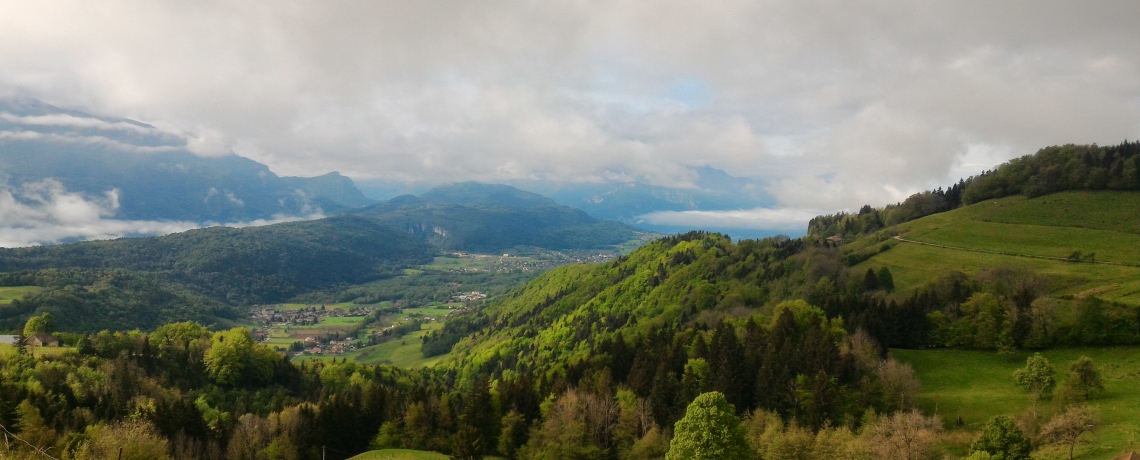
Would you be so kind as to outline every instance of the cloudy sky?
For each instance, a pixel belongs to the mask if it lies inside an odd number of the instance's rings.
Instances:
[[[945,184],[1047,145],[1063,143],[1114,143],[1140,135],[1140,1],[882,1],[848,2],[618,1],[532,2],[456,1],[262,2],[86,1],[0,2],[0,94],[34,97],[59,106],[140,120],[189,138],[192,150],[201,155],[240,154],[262,162],[281,175],[314,175],[335,169],[357,180],[594,182],[632,180],[674,187],[692,186],[694,168],[707,165],[762,182],[779,203],[773,208],[690,216],[758,227],[798,219],[814,210],[836,210],[897,201],[916,191]]]

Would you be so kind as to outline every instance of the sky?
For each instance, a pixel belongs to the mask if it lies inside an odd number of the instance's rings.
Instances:
[[[694,188],[695,168],[710,166],[763,183],[777,205],[767,208],[658,214],[649,217],[671,223],[710,221],[749,227],[793,226],[811,214],[898,202],[912,193],[950,183],[1048,145],[1071,143],[1109,144],[1140,137],[1140,2],[1128,1],[774,1],[457,1],[261,2],[88,1],[0,2],[0,94],[32,97],[63,107],[142,121],[187,138],[192,151],[201,155],[239,154],[266,164],[279,175],[312,175],[335,170],[357,180],[591,183],[633,181],[678,188]]]

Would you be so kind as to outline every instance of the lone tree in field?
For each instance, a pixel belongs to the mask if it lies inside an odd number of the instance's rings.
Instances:
[[[1028,358],[1026,367],[1018,370],[1014,372],[1014,378],[1016,385],[1024,389],[1030,393],[1034,403],[1043,399],[1048,399],[1052,394],[1056,386],[1056,382],[1053,376],[1054,372],[1047,359],[1039,353],[1035,353],[1034,355]]]
[[[1100,424],[1100,417],[1096,409],[1083,405],[1075,405],[1069,407],[1066,411],[1057,415],[1042,428],[1042,437],[1051,443],[1069,446],[1069,459],[1073,459],[1073,451],[1080,438],[1084,433],[1091,432]]]
[[[992,458],[1007,460],[1029,460],[1032,448],[1030,442],[1012,418],[1003,415],[995,417],[988,422],[982,434],[971,446],[971,453],[984,452],[990,454]]]
[[[1082,355],[1079,359],[1070,364],[1070,372],[1068,380],[1068,387],[1073,393],[1083,395],[1085,400],[1088,401],[1091,393],[1105,390],[1104,385],[1101,377],[1091,358]]]
[[[684,417],[675,424],[675,433],[665,460],[750,460],[752,456],[740,419],[736,417],[734,406],[727,401],[721,392],[708,392],[697,396],[687,409]]]

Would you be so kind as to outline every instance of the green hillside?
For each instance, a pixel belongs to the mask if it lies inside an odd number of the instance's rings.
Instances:
[[[0,303],[0,329],[18,329],[29,316],[46,310],[53,313],[64,331],[151,329],[168,322],[190,320],[213,326],[229,326],[242,315],[234,306],[281,302],[303,293],[363,283],[398,275],[405,267],[430,262],[435,250],[411,236],[357,216],[340,216],[320,220],[244,228],[215,227],[151,238],[134,238],[15,249],[0,249],[0,287],[11,293],[18,286],[36,286],[35,290],[24,289],[19,300]]]
[[[901,224],[890,231],[907,240],[951,247],[946,248],[888,240],[890,250],[875,254],[854,268],[863,270],[887,266],[895,275],[896,289],[905,292],[920,287],[951,270],[973,275],[992,267],[1005,266],[1029,269],[1048,279],[1048,292],[1054,296],[1079,296],[1093,294],[1100,298],[1140,306],[1140,219],[1136,216],[1140,205],[1140,192],[1063,192],[1031,199],[1016,196],[982,202]],[[858,240],[844,247],[857,253],[873,253],[881,249],[878,236]],[[1067,259],[1077,251],[1081,254],[1078,262],[1046,259]],[[1002,252],[1006,255],[979,251]],[[1024,257],[1009,254],[1044,257]]]
[[[119,269],[141,272],[163,273],[171,280],[194,287],[203,295],[238,304],[280,302],[302,292],[343,284],[361,283],[392,275],[405,266],[429,262],[433,252],[428,246],[403,233],[360,217],[339,216],[314,221],[294,222],[247,228],[213,227],[151,238],[133,238],[14,249],[0,249],[0,271],[9,272],[58,268]]]

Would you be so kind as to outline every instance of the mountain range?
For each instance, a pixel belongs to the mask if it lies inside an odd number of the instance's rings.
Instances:
[[[146,124],[126,119],[97,116],[56,107],[32,99],[0,99],[0,184],[6,184],[17,200],[29,201],[20,189],[52,180],[68,192],[94,197],[106,197],[114,218],[126,220],[170,220],[194,222],[239,222],[290,216],[306,216],[367,205],[374,202],[363,196],[350,179],[335,172],[312,178],[279,177],[262,164],[237,155],[203,156],[190,152],[185,138]]]

